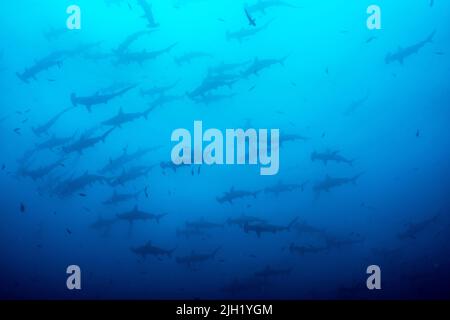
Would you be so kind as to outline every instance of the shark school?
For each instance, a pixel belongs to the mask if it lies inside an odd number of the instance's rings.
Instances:
[[[223,165],[260,165],[260,175],[276,175],[279,170],[279,129],[270,129],[270,136],[268,129],[234,129],[225,129],[225,136],[221,130],[213,128],[208,129],[203,132],[203,125],[202,121],[194,121],[193,128],[193,136],[190,130],[182,128],[177,129],[172,132],[171,141],[178,143],[172,148],[171,157],[172,161],[175,165],[192,164]]]

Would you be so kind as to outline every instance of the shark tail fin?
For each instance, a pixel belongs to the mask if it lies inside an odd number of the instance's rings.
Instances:
[[[177,248],[177,246],[172,249],[168,251],[168,256],[171,257],[172,257],[172,255]]]
[[[21,74],[18,72],[16,72],[17,77],[22,81],[25,83],[29,83],[27,79],[25,78],[23,74]]]
[[[110,133],[115,130],[115,127],[114,127],[110,129],[106,132],[105,132],[101,138],[102,142],[105,142],[105,140]]]
[[[221,246],[218,247],[213,251],[211,255],[214,257],[215,257],[215,256],[221,248]]]
[[[290,230],[294,224],[298,221],[298,217],[296,217],[288,224],[287,229]]]
[[[388,53],[385,58],[385,64],[389,64],[390,63],[392,58],[392,54],[390,53]]]
[[[279,60],[280,65],[284,66],[283,67],[285,66],[285,62],[286,60],[290,55],[290,54],[285,56]]]
[[[352,178],[352,183],[355,184],[356,184],[356,183],[360,176],[361,176],[365,173],[363,172],[360,173],[356,175]]]
[[[159,225],[159,223],[161,218],[165,217],[167,214],[168,213],[163,213],[165,214],[162,214],[156,217],[156,220]]]
[[[230,31],[227,31],[226,34],[226,40],[229,41],[230,41],[231,37],[231,35]]]
[[[426,42],[432,43],[433,41],[433,39],[436,33],[436,30],[432,30],[434,31],[427,37]]]
[[[72,106],[75,107],[77,106],[76,95],[75,93],[71,93],[70,99],[71,99]]]

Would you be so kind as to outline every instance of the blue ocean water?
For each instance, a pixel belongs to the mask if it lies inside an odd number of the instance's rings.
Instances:
[[[0,128],[1,145],[0,198],[0,295],[2,299],[223,299],[374,299],[449,298],[450,166],[449,26],[450,2],[441,0],[376,1],[381,9],[382,30],[368,30],[366,8],[375,1],[293,0],[266,2],[267,10],[249,0],[151,0],[40,1],[1,1],[0,85],[1,91]],[[194,120],[202,121],[204,128],[281,129],[280,166],[277,176],[261,176],[258,165],[198,165],[175,167],[171,164],[172,131],[182,127],[192,131]],[[67,6],[75,4],[81,8],[81,30],[66,29]],[[67,290],[67,266],[78,265],[81,270],[81,290]],[[377,264],[381,270],[381,290],[368,290],[366,268]],[[120,112],[135,113],[137,119],[115,127],[104,122]],[[265,59],[275,59],[274,64],[255,73],[250,69]],[[134,194],[118,204],[103,204],[113,195]],[[97,138],[99,143],[78,152],[77,146]],[[243,39],[232,37],[242,29],[254,33]],[[104,104],[83,105],[101,97],[109,101]],[[237,198],[219,202],[225,192]],[[257,25],[250,26],[244,8]]]

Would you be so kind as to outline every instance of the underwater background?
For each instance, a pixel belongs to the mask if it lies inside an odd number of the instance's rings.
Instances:
[[[0,298],[5,299],[423,299],[450,298],[450,89],[450,2],[445,0],[375,1],[382,8],[382,30],[368,30],[366,10],[374,1],[313,0],[270,1],[258,6],[251,0],[145,0],[16,1],[1,1],[0,44],[0,262]],[[259,165],[197,165],[176,167],[171,162],[171,132],[179,127],[193,131],[193,121],[202,120],[204,128],[280,128],[280,169],[277,175],[261,177]],[[74,3],[81,8],[81,30],[66,29],[66,8]],[[382,290],[367,290],[367,266],[380,265]],[[67,290],[67,266],[80,266],[82,290]]]

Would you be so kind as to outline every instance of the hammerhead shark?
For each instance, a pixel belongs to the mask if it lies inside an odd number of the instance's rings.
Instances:
[[[130,90],[136,87],[136,85],[132,85],[113,93],[105,94],[101,94],[98,92],[91,96],[79,97],[74,93],[71,94],[71,101],[73,106],[84,105],[90,113],[93,105],[106,104],[111,100],[115,98],[123,95]]]
[[[259,0],[259,1],[252,5],[250,5],[246,6],[246,10],[251,13],[261,12],[261,13],[265,14],[267,9],[271,7],[282,7],[295,8],[299,8],[296,6],[288,3],[281,0]]]
[[[145,0],[138,0],[138,3],[141,7],[144,12],[144,14],[145,15],[141,16],[147,20],[147,26],[150,28],[155,28],[159,27],[159,23],[156,23],[156,22],[154,18],[152,9],[152,5],[150,4]]]
[[[313,189],[316,193],[318,195],[323,191],[328,192],[333,188],[348,184],[350,183],[355,184],[356,182],[363,173],[361,173],[349,178],[333,178],[327,175],[325,179],[314,186]]]
[[[121,214],[116,214],[117,218],[123,220],[127,221],[131,224],[135,221],[140,220],[144,221],[149,220],[155,220],[158,224],[160,221],[160,219],[167,215],[166,213],[162,214],[157,214],[149,213],[139,210],[137,205],[130,211],[128,211]]]
[[[47,134],[49,129],[58,121],[61,116],[70,110],[74,108],[75,107],[69,107],[65,109],[64,109],[54,116],[48,121],[42,125],[37,127],[32,127],[32,131],[38,136],[40,136],[42,134]]]
[[[104,142],[105,140],[111,133],[115,128],[111,128],[103,134],[99,136],[92,137],[88,137],[84,135],[79,138],[80,139],[71,144],[65,147],[63,147],[63,151],[66,153],[70,153],[77,152],[80,154],[82,154],[84,150],[93,147],[98,143],[100,142]]]
[[[231,205],[233,202],[233,200],[250,196],[252,196],[255,198],[260,191],[253,191],[235,190],[235,188],[231,187],[230,191],[226,192],[224,192],[224,195],[215,199],[220,203],[229,202]]]
[[[147,255],[151,255],[159,257],[160,256],[166,256],[171,257],[173,252],[177,249],[175,248],[169,250],[158,247],[153,245],[151,241],[148,241],[145,245],[137,247],[134,247],[130,248],[131,251],[145,259]]]
[[[417,53],[427,44],[432,42],[436,31],[434,30],[427,38],[417,43],[412,45],[405,48],[403,48],[399,47],[396,53],[388,53],[385,59],[385,63],[388,64],[392,62],[398,61],[401,64],[403,64],[405,59],[412,55]]]
[[[151,106],[142,112],[129,113],[125,113],[123,112],[123,108],[120,108],[118,114],[115,116],[101,123],[104,124],[102,125],[117,127],[121,128],[122,125],[140,119],[138,118],[143,118],[147,119],[149,114],[154,108]]]
[[[214,259],[216,255],[220,249],[220,247],[216,248],[216,249],[209,253],[205,253],[201,254],[202,253],[195,253],[193,250],[189,255],[185,256],[181,256],[176,258],[176,262],[180,264],[185,264],[190,267],[194,264],[196,264],[210,260]]]
[[[244,226],[244,232],[247,233],[251,232],[255,232],[258,238],[260,237],[262,233],[276,233],[284,231],[289,231],[293,225],[297,222],[298,218],[299,217],[295,217],[287,226],[281,226],[275,225],[265,222],[256,223],[252,224],[246,223]]]

